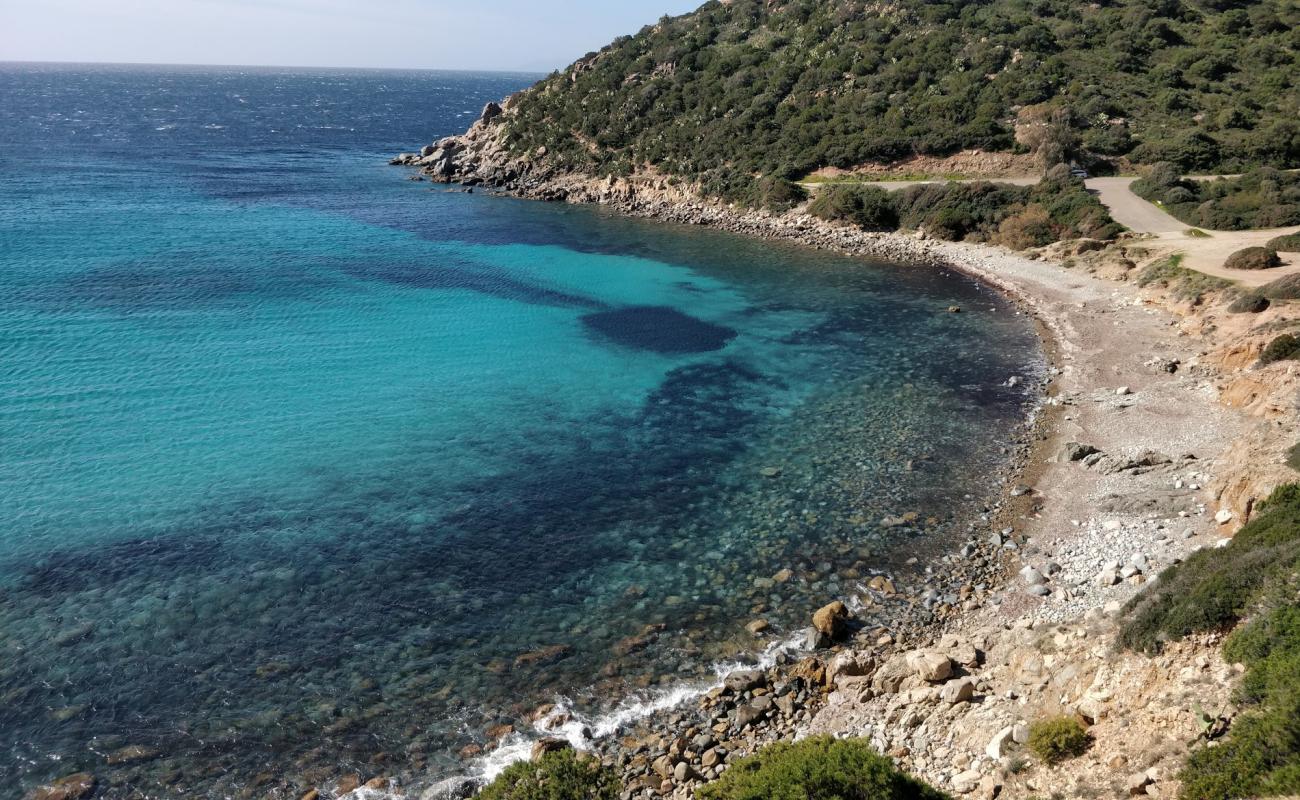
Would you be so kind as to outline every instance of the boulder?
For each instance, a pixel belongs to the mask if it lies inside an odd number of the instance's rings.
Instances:
[[[899,654],[888,659],[875,673],[872,679],[872,688],[878,692],[892,694],[898,692],[906,681],[914,676],[916,672],[907,654]]]
[[[501,116],[503,111],[500,105],[495,102],[490,102],[485,105],[479,120],[486,124],[491,122]]]
[[[952,783],[954,791],[959,794],[969,794],[973,792],[978,788],[983,777],[982,774],[974,770],[968,770],[958,774],[952,779]]]
[[[66,776],[46,785],[36,788],[27,795],[27,800],[79,800],[91,796],[96,786],[96,778],[89,773],[82,772]]]
[[[437,148],[432,145],[425,145],[420,152],[421,157],[427,157],[433,155]]]
[[[945,654],[932,651],[920,651],[909,654],[909,663],[914,673],[923,680],[930,683],[939,683],[945,681],[953,675],[953,664],[950,658]]]
[[[837,600],[819,609],[813,616],[813,625],[816,630],[832,639],[838,638],[844,631],[846,622],[850,616],[848,610],[843,602]]]
[[[827,685],[834,686],[840,677],[856,677],[869,675],[874,671],[875,663],[869,655],[846,651],[838,654],[830,661],[827,667]]]
[[[724,685],[726,689],[734,693],[739,694],[767,685],[767,676],[762,670],[747,670],[730,673],[724,680]]]
[[[942,700],[950,705],[954,705],[969,702],[975,697],[975,684],[970,678],[959,678],[948,682],[941,688],[940,695]]]
[[[991,759],[999,760],[1007,754],[1011,746],[1014,742],[1014,727],[1008,726],[999,731],[990,741],[986,748],[986,753]]]

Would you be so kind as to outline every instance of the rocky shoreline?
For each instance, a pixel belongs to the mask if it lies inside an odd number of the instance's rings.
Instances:
[[[1047,404],[996,519],[943,566],[973,558],[1005,565],[987,600],[966,601],[952,617],[893,636],[858,636],[824,658],[810,657],[760,673],[738,673],[705,697],[699,707],[645,720],[638,735],[596,750],[603,759],[622,768],[626,798],[691,797],[693,786],[716,775],[730,759],[769,741],[816,733],[862,736],[910,770],[955,794],[986,797],[1134,795],[1175,797],[1180,759],[1211,728],[1232,718],[1231,687],[1241,668],[1221,662],[1214,636],[1191,639],[1154,658],[1119,651],[1113,644],[1121,605],[1163,568],[1201,547],[1221,545],[1247,519],[1256,500],[1292,477],[1278,446],[1296,436],[1295,369],[1253,367],[1268,333],[1296,321],[1294,310],[1276,306],[1261,318],[1226,312],[1233,290],[1191,297],[1171,286],[1135,287],[1136,269],[1167,254],[1137,237],[1116,243],[1072,242],[1025,255],[915,236],[867,233],[798,213],[774,214],[703,202],[692,189],[651,175],[621,180],[568,174],[544,167],[544,151],[531,160],[511,157],[501,140],[507,108],[491,105],[465,136],[449,138],[393,162],[418,167],[430,178],[534,199],[599,204],[624,214],[696,225],[864,256],[957,269],[1002,290],[1036,318],[1053,364]],[[1063,711],[1087,722],[1094,745],[1089,757],[1063,767],[1037,763],[1024,747],[1032,719]]]
[[[1187,749],[1213,724],[1227,724],[1234,712],[1230,691],[1239,668],[1221,662],[1214,636],[1188,640],[1156,658],[1121,652],[1113,645],[1120,606],[1163,568],[1201,547],[1218,546],[1247,518],[1256,499],[1290,477],[1277,450],[1278,426],[1295,435],[1294,369],[1286,367],[1262,374],[1251,367],[1268,330],[1297,316],[1288,308],[1274,308],[1267,320],[1225,313],[1223,298],[1185,297],[1170,288],[1134,286],[1133,271],[1165,254],[1141,240],[1069,243],[1026,255],[914,236],[867,233],[793,212],[779,215],[702,202],[691,189],[653,176],[614,180],[567,174],[508,154],[502,140],[504,109],[491,104],[471,130],[394,161],[421,168],[430,179],[535,199],[598,204],[628,215],[715,228],[845,253],[960,270],[1004,291],[1037,319],[1054,364],[1046,407],[997,518],[943,566],[974,558],[1005,565],[987,598],[963,602],[949,618],[877,638],[858,636],[823,658],[812,656],[759,673],[739,673],[704,697],[698,709],[678,710],[645,721],[636,735],[595,750],[625,775],[624,798],[691,797],[693,787],[717,774],[729,760],[767,742],[815,733],[865,737],[907,769],[956,794],[981,797],[1177,795],[1176,772]],[[1087,722],[1094,745],[1088,757],[1060,767],[1037,763],[1025,748],[1029,722],[1052,713],[1069,713]]]
[[[1300,436],[1295,406],[1300,370],[1285,363],[1257,369],[1254,362],[1274,331],[1300,322],[1300,315],[1283,303],[1256,314],[1227,314],[1231,291],[1190,297],[1172,287],[1135,285],[1136,269],[1165,255],[1148,241],[1072,242],[1026,254],[907,235],[867,233],[799,213],[774,214],[703,202],[692,188],[652,174],[619,179],[574,175],[546,165],[545,151],[517,159],[503,145],[508,104],[490,104],[471,130],[393,160],[420,171],[412,177],[532,199],[597,204],[623,214],[719,229],[849,254],[960,270],[1004,292],[1035,318],[1053,367],[1042,388],[1045,405],[1022,434],[1002,496],[972,522],[966,542],[935,563],[923,584],[903,587],[880,575],[860,592],[863,603],[896,603],[908,611],[891,630],[860,626],[835,598],[811,615],[819,650],[776,653],[765,668],[734,672],[700,693],[594,738],[562,708],[539,707],[531,719],[538,739],[497,731],[525,753],[580,745],[621,773],[624,800],[693,797],[695,788],[765,743],[815,734],[863,737],[906,769],[956,795],[981,798],[1177,796],[1177,770],[1190,747],[1235,715],[1230,692],[1240,669],[1222,661],[1213,635],[1190,639],[1153,658],[1116,649],[1115,636],[1121,606],[1164,568],[1199,548],[1217,546],[1248,518],[1256,499],[1293,477],[1282,451]],[[417,777],[346,775],[303,797],[444,799],[470,797],[478,784],[470,777],[445,779],[431,787]],[[1030,724],[1060,713],[1085,721],[1093,744],[1086,755],[1062,764],[1041,763],[1026,746]],[[45,787],[41,800],[82,796],[70,785]]]

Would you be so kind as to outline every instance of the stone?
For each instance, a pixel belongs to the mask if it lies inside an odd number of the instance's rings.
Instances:
[[[1096,585],[1104,588],[1108,588],[1119,584],[1122,580],[1118,570],[1112,569],[1103,569],[1095,578]]]
[[[945,681],[953,675],[953,664],[951,660],[946,654],[930,651],[912,653],[908,659],[914,673],[923,680],[930,683],[937,683]]]
[[[565,740],[554,738],[543,738],[536,741],[533,745],[531,752],[531,761],[537,761],[549,753],[560,752],[564,750],[571,749],[571,744]]]
[[[726,689],[734,693],[739,694],[767,685],[767,676],[760,670],[735,671],[724,679],[724,685]]]
[[[1126,788],[1130,796],[1137,796],[1146,794],[1146,788],[1153,782],[1146,772],[1135,774],[1129,777],[1126,783]]]
[[[516,658],[514,664],[515,668],[530,668],[550,664],[567,656],[572,650],[571,646],[558,644],[545,647],[538,650],[523,654]]]
[[[892,595],[896,593],[896,589],[891,579],[882,575],[878,575],[869,580],[868,587],[872,590],[888,595]]]
[[[834,686],[840,677],[854,677],[870,675],[876,665],[869,655],[847,651],[838,654],[828,663],[826,671],[828,685]]]
[[[1030,566],[1025,566],[1019,573],[1021,579],[1029,585],[1034,586],[1045,584],[1047,581],[1046,577],[1038,570]]]
[[[495,102],[488,102],[485,106],[480,116],[480,120],[484,123],[489,123],[501,116],[503,111],[500,105]]]
[[[906,654],[899,654],[890,658],[877,670],[872,679],[872,687],[879,692],[892,694],[898,692],[904,683],[915,675],[916,671]]]
[[[1027,591],[1027,593],[1034,596],[1043,597],[1049,597],[1053,592],[1047,586],[1041,585],[1033,585]]]
[[[973,770],[967,770],[954,776],[952,780],[953,790],[959,794],[969,794],[975,791],[979,786],[983,776],[980,772]]]
[[[782,473],[782,469],[774,466],[769,466],[761,469],[760,473],[763,477],[772,478],[779,477]]]
[[[1014,741],[1014,727],[1008,726],[999,731],[990,741],[986,748],[986,753],[991,759],[999,760],[1005,756],[1009,750],[1011,745]]]
[[[791,580],[794,574],[792,570],[787,568],[781,570],[771,577],[773,581],[778,584],[783,584]]]
[[[951,705],[970,702],[975,696],[975,684],[970,678],[959,678],[945,683],[941,689],[940,696],[943,701]]]
[[[719,765],[722,761],[722,757],[716,748],[711,748],[704,751],[701,757],[701,765],[705,768],[711,768]]]
[[[746,625],[746,629],[752,634],[758,636],[770,628],[770,623],[763,619],[759,619],[753,621]]]
[[[1077,442],[1071,442],[1066,444],[1064,454],[1066,459],[1071,462],[1080,461],[1091,455],[1098,454],[1101,452],[1095,447]]]
[[[848,610],[843,602],[838,600],[824,606],[813,614],[813,625],[816,630],[832,639],[838,638],[844,631],[846,622],[849,616]]]
[[[675,765],[673,775],[674,781],[679,784],[692,780],[698,777],[690,764],[685,761],[681,761]]]
[[[1214,517],[1216,523],[1220,525],[1225,525],[1229,523],[1234,519],[1234,515],[1232,511],[1228,509],[1222,509]]]
[[[89,797],[94,792],[97,782],[95,777],[90,773],[82,772],[69,775],[59,779],[50,784],[41,786],[30,792],[27,796],[27,800],[78,800]]]
[[[1116,388],[1115,392],[1116,396],[1126,396],[1132,394],[1130,387],[1124,386]]]
[[[478,784],[471,778],[460,776],[442,780],[430,787],[420,796],[420,800],[467,800],[475,794]]]
[[[432,145],[426,145],[420,149],[420,156],[427,157],[433,155],[437,149],[437,148]]]
[[[1018,744],[1027,744],[1030,737],[1030,730],[1027,724],[1021,722],[1013,725],[1012,739]]]

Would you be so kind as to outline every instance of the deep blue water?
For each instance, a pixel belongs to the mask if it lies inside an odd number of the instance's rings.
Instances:
[[[530,75],[0,65],[0,798],[82,768],[98,775],[103,797],[294,796],[346,772],[429,776],[453,767],[457,750],[557,694],[592,714],[628,695],[699,676],[715,661],[758,647],[742,626],[759,615],[790,632],[828,597],[854,595],[862,578],[943,543],[989,485],[1028,398],[1005,379],[1040,367],[1029,323],[993,293],[954,273],[864,262],[700,230],[622,219],[595,210],[444,191],[385,164],[389,156],[467,127],[484,103],[528,85]],[[909,510],[931,519],[910,532],[880,530],[876,521]],[[628,645],[648,624],[665,626],[643,649]],[[125,747],[144,748],[148,759],[110,764]],[[797,578],[774,587],[762,579],[788,566]]]

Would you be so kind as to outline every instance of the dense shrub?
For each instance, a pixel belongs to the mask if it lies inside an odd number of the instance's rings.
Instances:
[[[696,795],[703,800],[943,800],[948,796],[897,770],[890,760],[876,753],[862,740],[839,740],[828,737],[814,737],[795,743],[777,743],[733,764],[718,780],[699,789]]]
[[[1180,639],[1192,633],[1227,629],[1237,624],[1247,613],[1261,605],[1276,604],[1278,597],[1294,598],[1300,570],[1300,487],[1292,485],[1278,488],[1259,508],[1255,517],[1224,547],[1193,552],[1185,561],[1166,570],[1152,588],[1131,600],[1127,607],[1119,641],[1127,648],[1149,652],[1158,651],[1165,642]]]
[[[807,199],[807,192],[802,186],[789,180],[776,176],[768,176],[759,181],[756,188],[756,195],[753,199],[755,205],[772,210],[779,211],[786,210],[802,202]]]
[[[1232,269],[1249,270],[1268,269],[1281,266],[1281,261],[1276,251],[1263,247],[1248,247],[1231,254],[1225,262],[1225,267]]]
[[[545,754],[536,762],[521,762],[510,766],[478,795],[478,800],[616,800],[620,791],[618,778],[612,770],[603,766],[595,759],[567,749]]]
[[[1273,339],[1260,355],[1260,364],[1265,365],[1284,360],[1295,360],[1300,358],[1300,339],[1290,334],[1284,334]]]
[[[987,182],[955,182],[918,184],[893,194],[871,185],[831,184],[823,187],[808,208],[811,213],[823,219],[850,222],[868,230],[921,229],[938,238],[955,241],[966,239],[996,242],[1018,249],[1040,246],[1064,239],[1085,238],[1111,239],[1122,230],[1080,180],[1069,177],[1069,169],[1055,170],[1033,187]]]
[[[1030,727],[1028,745],[1031,751],[1041,759],[1050,764],[1055,764],[1067,759],[1082,755],[1091,746],[1092,738],[1080,722],[1074,716],[1059,716],[1034,722]]]
[[[1291,300],[1300,299],[1300,273],[1282,277],[1267,284],[1260,288],[1260,293],[1271,300]]]
[[[1064,0],[989,0],[980,3],[916,2],[879,8],[856,0],[735,1],[704,3],[696,12],[660,20],[552,75],[516,99],[506,121],[509,147],[520,155],[545,145],[550,166],[612,175],[643,167],[698,182],[707,193],[742,202],[757,202],[760,175],[792,179],[822,167],[849,167],[966,150],[1005,151],[1022,146],[1046,165],[1065,158],[1126,153],[1135,163],[1176,162],[1182,170],[1236,172],[1253,165],[1300,166],[1300,127],[1296,121],[1294,10],[1293,0],[1251,0],[1244,18],[1234,6],[1126,0],[1087,4]]]
[[[1300,174],[1268,168],[1255,169],[1237,178],[1223,178],[1207,181],[1183,179],[1177,175],[1177,166],[1165,163],[1156,166],[1146,177],[1132,183],[1132,190],[1144,199],[1161,204],[1171,215],[1194,226],[1220,230],[1239,230],[1277,227],[1300,224]]]
[[[1191,756],[1179,777],[1183,782],[1182,796],[1191,800],[1233,800],[1237,798],[1294,795],[1300,792],[1300,679],[1300,605],[1293,603],[1276,609],[1234,633],[1224,646],[1225,659],[1246,664],[1248,668],[1237,698],[1249,708],[1234,721],[1228,739],[1214,747],[1199,750]]]
[[[1285,252],[1300,252],[1300,233],[1277,236],[1265,243],[1265,247],[1271,250]]]
[[[889,193],[879,187],[856,185],[829,185],[822,189],[809,207],[809,212],[822,219],[850,222],[866,230],[887,231],[897,229],[899,221],[898,212]]]
[[[1139,286],[1160,285],[1169,288],[1176,297],[1196,303],[1200,303],[1208,292],[1229,290],[1232,286],[1232,282],[1180,266],[1183,259],[1182,254],[1175,254],[1166,258],[1157,260],[1143,268],[1136,277],[1136,282]]]
[[[1261,313],[1269,308],[1271,304],[1270,300],[1260,292],[1255,291],[1242,294],[1232,301],[1227,308],[1228,313]]]

